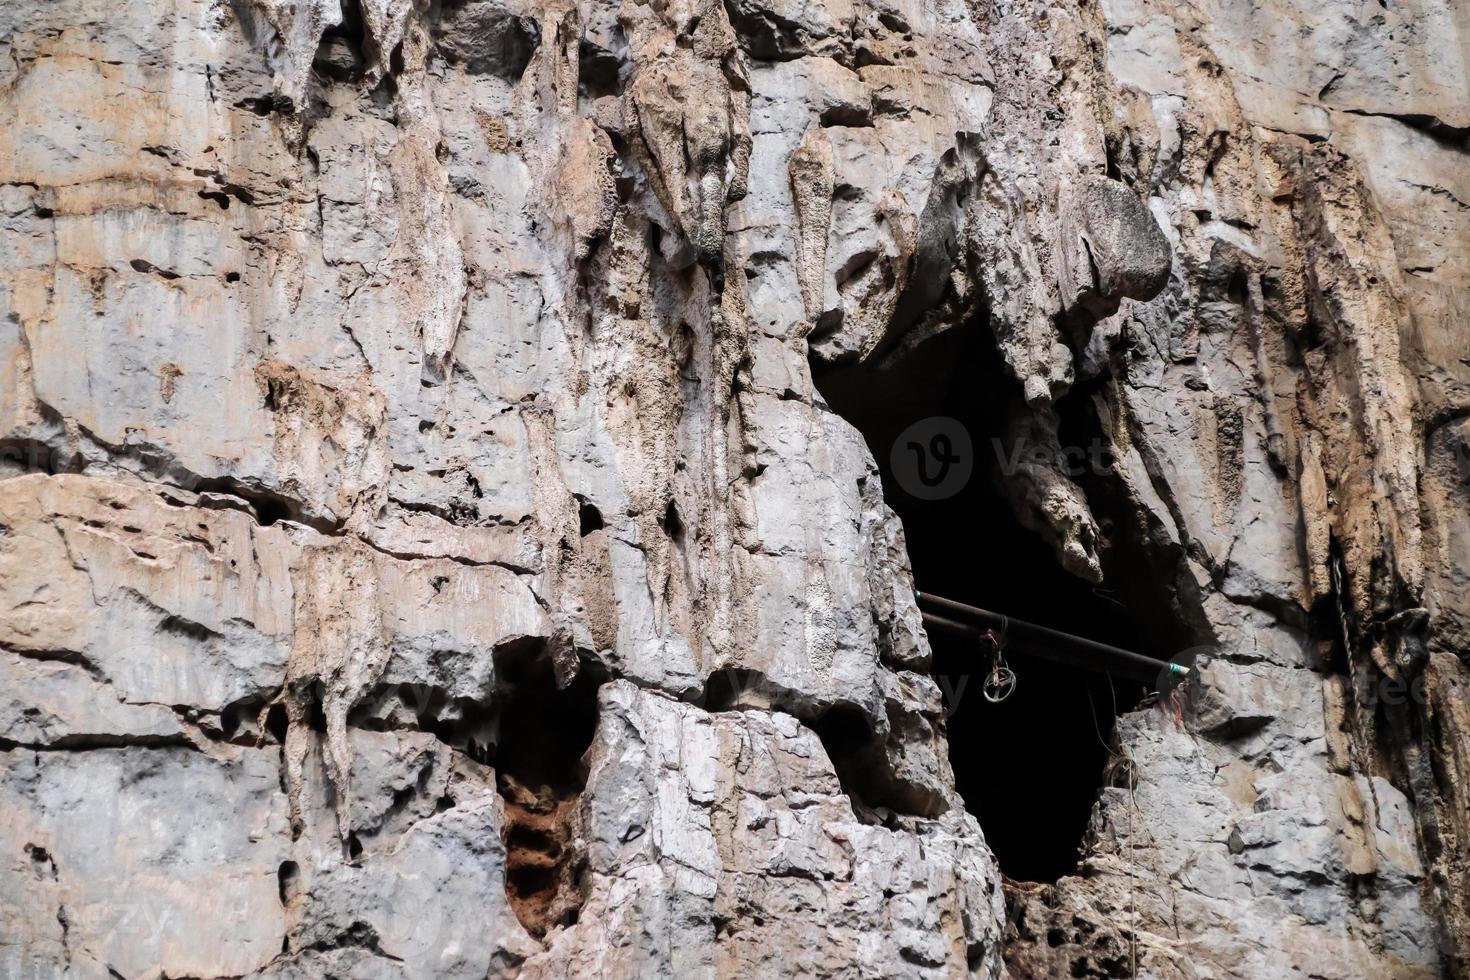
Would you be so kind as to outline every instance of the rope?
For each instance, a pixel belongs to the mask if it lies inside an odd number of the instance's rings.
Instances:
[[[1129,812],[1129,828],[1128,832],[1130,853],[1128,863],[1129,885],[1130,949],[1130,976],[1137,978],[1137,940],[1136,883],[1133,857],[1134,841],[1134,812],[1137,808],[1133,774],[1129,773],[1129,784],[1130,803]],[[1129,752],[1130,758],[1132,754],[1130,747]]]
[[[1128,853],[1123,856],[1128,870],[1129,886],[1129,905],[1130,977],[1137,977],[1137,944],[1138,938],[1136,904],[1136,880],[1134,854],[1136,850],[1134,841],[1135,827],[1134,819],[1137,808],[1134,772],[1130,771],[1126,774],[1129,797],[1127,843]],[[1118,741],[1120,746],[1126,753],[1115,752],[1103,737],[1089,687],[1084,689],[1093,721],[1094,731],[1111,764],[1113,760],[1124,759],[1136,770],[1136,758],[1130,746],[1119,737]],[[1111,674],[1108,674],[1110,696],[1116,728],[1117,709],[1116,692]]]
[[[1092,697],[1091,687],[1084,688],[1092,718],[1095,735],[1102,746],[1110,761],[1116,758],[1121,758],[1111,747],[1104,738],[1101,731]],[[1111,691],[1112,679],[1108,674]],[[1116,707],[1114,707],[1114,715],[1116,718]]]

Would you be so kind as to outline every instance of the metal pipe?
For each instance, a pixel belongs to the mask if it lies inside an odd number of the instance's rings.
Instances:
[[[969,635],[978,636],[984,633],[984,630],[972,624],[965,623],[929,612],[921,611],[922,618],[926,627],[935,626],[955,632],[961,632]]]
[[[1005,632],[1008,640],[1015,640],[1025,653],[1037,658],[1100,672],[1118,673],[1148,684],[1156,684],[1165,676],[1186,676],[1191,672],[1187,666],[1159,660],[1130,651],[930,594],[916,591],[915,595],[920,604],[945,613],[921,611],[925,625],[982,636],[987,628]]]
[[[1091,656],[1081,657],[1056,645],[1024,640],[1010,645],[1010,649],[1017,650],[1036,659],[1077,667],[1097,672],[1113,673],[1151,685],[1156,684],[1164,671],[1174,666],[1156,660],[1145,663],[1133,660],[1119,661]],[[927,612],[922,612],[924,625],[930,629],[938,628],[965,635],[977,640],[986,633],[985,628],[943,617]]]

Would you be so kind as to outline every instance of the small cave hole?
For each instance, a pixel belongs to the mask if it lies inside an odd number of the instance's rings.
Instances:
[[[280,703],[275,703],[266,711],[265,729],[275,743],[279,745],[284,745],[289,725],[288,715],[285,706]]]
[[[165,280],[176,280],[180,278],[179,274],[171,270],[161,268],[145,259],[139,258],[129,261],[129,266],[139,273],[154,274]]]
[[[278,868],[278,891],[281,904],[285,906],[289,904],[295,894],[297,880],[299,876],[299,865],[294,861],[288,860],[281,863]]]
[[[520,80],[541,42],[540,26],[534,18],[511,13],[498,5],[467,3],[462,0],[447,0],[438,7],[438,15],[433,19],[432,30],[437,51],[446,62],[472,75],[492,75],[512,84]]]
[[[593,740],[597,719],[597,690],[602,680],[593,665],[583,665],[571,680],[560,679],[546,644],[534,643],[501,648],[497,653],[496,731],[502,734],[490,755],[505,808],[506,890],[510,904],[526,930],[539,938],[580,908],[579,860],[570,825],[587,778],[582,758]]]
[[[247,505],[259,524],[270,527],[283,519],[304,524],[324,533],[334,533],[338,528],[331,520],[310,517],[302,513],[300,504],[271,490],[247,484],[241,481],[226,477],[200,480],[192,488],[198,493],[225,494],[239,499]],[[273,404],[272,397],[267,394],[267,404]]]
[[[869,717],[856,705],[838,703],[808,722],[820,739],[837,776],[843,794],[849,799],[855,816],[862,822],[888,824],[898,815],[936,818],[948,805],[941,795],[904,779],[895,771],[882,735],[875,729]]]
[[[594,101],[599,98],[622,96],[625,79],[625,60],[616,52],[583,39],[579,48],[579,86],[583,97]],[[626,44],[621,28],[615,27],[614,41],[620,45]]]
[[[863,364],[828,368],[814,363],[815,381],[828,404],[862,432],[879,466],[886,500],[902,521],[917,589],[1165,660],[1184,647],[1179,621],[1150,584],[1162,577],[1140,557],[1141,547],[1115,537],[1129,519],[1106,475],[1078,478],[1100,525],[1114,525],[1114,540],[1101,542],[1105,582],[1097,587],[1065,571],[1050,546],[1019,524],[1001,491],[1007,453],[1001,440],[1008,412],[1021,410],[1020,388],[1003,363],[982,317],[933,336],[876,367]],[[929,630],[934,673],[946,700],[949,755],[959,794],[978,819],[1003,873],[1013,880],[1051,882],[1074,871],[1094,804],[1107,777],[1116,716],[1135,707],[1146,691],[1139,682],[1041,660],[1012,643],[1005,657],[1019,679],[1013,694],[999,705],[985,700],[982,684],[989,669],[988,652],[974,636]],[[969,436],[974,469],[965,484],[945,499],[927,500],[910,494],[893,468],[890,449],[911,424],[938,415],[957,420]],[[1100,436],[1089,391],[1068,394],[1074,407],[1061,408],[1063,445]],[[857,742],[856,726],[839,715],[823,735],[840,770],[841,746]]]
[[[323,32],[313,59],[312,67],[316,75],[324,81],[347,82],[360,78],[364,67],[363,53],[366,42],[366,28],[360,5],[356,0],[345,0],[341,5],[341,23],[327,29]]]
[[[291,518],[291,509],[286,504],[279,500],[271,498],[261,498],[254,503],[259,523],[264,526],[270,526],[281,520]]]
[[[731,667],[712,672],[707,679],[699,702],[708,712],[720,712],[757,705],[769,706],[769,701],[756,701],[752,698],[765,698],[767,694],[765,680],[760,672],[745,668]]]
[[[581,537],[586,537],[596,531],[602,530],[605,526],[599,509],[589,502],[579,498],[578,514],[579,518],[579,532]]]
[[[667,504],[661,525],[666,535],[676,543],[682,543],[684,536],[684,525],[680,517],[676,503],[671,499]]]
[[[231,740],[239,729],[244,714],[235,705],[224,707],[220,715],[220,730],[227,741]]]
[[[874,733],[866,716],[856,707],[838,704],[810,723],[824,747],[837,775],[839,784],[852,803],[855,812],[861,815],[872,806],[880,805],[881,792],[873,785],[871,757],[877,747]]]

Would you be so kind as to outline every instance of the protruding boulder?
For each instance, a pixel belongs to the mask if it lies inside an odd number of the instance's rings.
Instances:
[[[1098,320],[1115,313],[1123,297],[1145,301],[1156,297],[1167,283],[1171,267],[1170,245],[1154,218],[1132,190],[1120,182],[1097,174],[1087,174],[1061,193],[1061,236],[1059,247],[1061,294],[1064,310],[1085,311]]]

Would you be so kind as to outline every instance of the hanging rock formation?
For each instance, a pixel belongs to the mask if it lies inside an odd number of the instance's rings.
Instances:
[[[0,578],[0,976],[483,978],[489,976],[1470,977],[1470,100],[1470,13],[1453,0],[1398,4],[931,0],[669,0],[11,0],[0,12]],[[814,386],[833,371],[872,370],[874,403],[901,395],[905,357],[954,331],[984,331],[1002,367],[972,381],[1007,393],[1006,452],[1025,452],[1003,495],[1074,576],[1115,585],[1123,551],[1150,568],[1145,588],[1189,637],[1195,676],[1173,704],[1124,714],[1077,872],[1053,883],[1005,882],[953,779],[945,720],[898,521],[885,502],[875,452]],[[1086,481],[1063,466],[1068,420],[1082,415],[1106,437],[1109,465]]]

